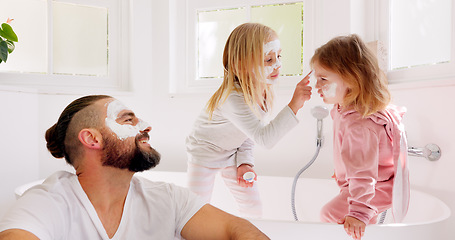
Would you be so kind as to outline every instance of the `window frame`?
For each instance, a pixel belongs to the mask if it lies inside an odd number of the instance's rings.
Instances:
[[[451,44],[451,58],[450,62],[427,65],[415,66],[408,68],[396,69],[392,70],[390,66],[390,53],[387,57],[388,60],[387,73],[388,80],[390,84],[405,83],[427,82],[432,83],[438,82],[438,84],[451,83],[455,83],[455,3],[452,3],[452,30],[451,35],[452,39]],[[390,0],[388,1],[376,0],[376,13],[377,17],[376,20],[378,29],[377,32],[378,39],[383,42],[387,49],[390,49],[390,27],[391,23],[390,14]]]
[[[170,78],[169,89],[171,95],[191,93],[211,93],[218,88],[222,81],[222,78],[205,78],[197,79],[197,40],[197,23],[198,11],[206,11],[218,9],[224,9],[257,6],[260,5],[287,4],[299,2],[303,4],[304,13],[303,40],[304,38],[303,55],[303,72],[301,75],[289,76],[281,76],[277,85],[278,89],[287,89],[294,88],[296,83],[304,76],[309,69],[308,63],[314,48],[313,30],[314,6],[313,0],[301,1],[277,0],[251,0],[247,2],[240,0],[225,0],[221,1],[201,0],[190,0],[182,3],[177,0],[170,0],[169,10],[170,8],[170,61],[169,74]],[[186,23],[186,31],[179,31],[179,26],[181,30],[181,23]]]
[[[42,93],[71,93],[92,92],[101,90],[122,91],[128,91],[130,83],[127,81],[129,74],[129,39],[128,35],[129,27],[129,13],[130,1],[116,0],[47,0],[47,19],[48,27],[47,40],[48,48],[48,64],[47,73],[7,72],[0,72],[0,85],[6,85],[19,86],[36,89]],[[52,44],[52,2],[60,2],[86,6],[103,7],[108,9],[108,39],[109,43],[108,47],[109,51],[108,58],[108,72],[107,76],[99,76],[60,74],[53,73],[52,65],[53,61]],[[16,47],[20,47],[19,43]]]

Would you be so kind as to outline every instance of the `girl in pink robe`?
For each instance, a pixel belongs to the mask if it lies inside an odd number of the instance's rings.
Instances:
[[[343,224],[347,233],[355,239],[361,239],[364,233],[366,225],[375,223],[379,213],[391,208],[394,215],[395,221],[401,221],[406,214],[409,200],[409,179],[406,163],[407,147],[403,124],[401,122],[404,111],[390,104],[391,97],[387,87],[385,75],[378,67],[377,59],[357,35],[350,35],[335,38],[316,50],[311,62],[317,82],[315,86],[326,104],[334,104],[331,114],[334,127],[334,164],[335,172],[334,177],[340,189],[339,194],[325,205],[321,211],[321,220],[325,222],[332,222]]]

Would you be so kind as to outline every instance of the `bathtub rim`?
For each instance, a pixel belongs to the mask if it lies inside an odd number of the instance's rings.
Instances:
[[[451,215],[451,211],[449,207],[441,200],[436,197],[433,196],[421,191],[415,190],[421,193],[426,194],[431,197],[433,197],[433,198],[441,203],[444,211],[441,217],[437,218],[427,221],[416,222],[410,223],[395,223],[375,224],[371,224],[367,226],[386,227],[406,227],[425,225],[441,223],[449,219]],[[302,220],[296,221],[291,220],[271,219],[265,219],[245,218],[248,220],[253,222],[258,221],[262,222],[265,221],[271,221],[283,223],[302,224],[318,224],[330,226],[338,226],[342,224],[311,221]]]
[[[417,226],[438,223],[442,222],[449,219],[452,213],[451,209],[450,209],[446,203],[437,197],[430,194],[426,192],[415,189],[411,187],[411,191],[414,192],[425,195],[430,198],[441,206],[443,210],[443,214],[439,217],[426,221],[407,223],[396,223],[374,224],[369,226],[393,227],[412,226]],[[151,179],[146,176],[149,174],[154,174],[162,176],[163,174],[167,174],[182,175],[182,176],[186,175],[186,172],[165,171],[150,170],[134,175],[140,177],[147,179],[151,181],[160,182],[164,182],[171,183],[167,181],[157,180]],[[336,225],[340,225],[335,223],[328,223],[313,221],[307,221],[303,220],[299,221],[288,220],[274,219],[259,219],[245,218],[251,221],[273,221],[285,223],[306,224],[315,224]],[[42,184],[45,179],[40,179],[32,182],[21,185],[15,188],[14,192],[16,199],[23,195],[27,190],[36,185]],[[331,179],[312,178],[308,178],[304,177],[303,179],[309,179],[319,181],[330,181]],[[274,176],[261,176],[261,178],[265,177],[276,178],[290,178],[292,177]]]

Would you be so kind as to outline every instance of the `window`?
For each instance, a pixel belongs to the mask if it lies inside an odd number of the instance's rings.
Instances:
[[[231,31],[236,27],[246,21],[247,11],[245,7],[240,7],[242,8],[213,10],[203,11],[198,11],[198,18],[197,27],[198,35],[197,42],[198,63],[196,66],[198,72],[196,79],[213,78],[223,78],[222,56],[225,43]]]
[[[303,53],[302,49],[303,39],[303,25],[302,2],[296,3],[268,5],[251,6],[232,9],[226,9],[206,10],[198,11],[198,52],[198,65],[196,66],[198,74],[196,79],[211,78],[223,78],[223,67],[221,62],[224,46],[227,39],[232,30],[239,25],[246,22],[259,22],[271,27],[277,32],[281,39],[283,51],[283,67],[281,71],[282,76],[291,75],[301,75],[303,70]]]
[[[223,78],[222,56],[226,40],[234,28],[245,22],[257,22],[267,25],[276,31],[279,35],[283,51],[281,75],[279,85],[285,87],[293,85],[302,77],[304,64],[310,56],[306,56],[305,52],[309,52],[304,32],[307,16],[304,10],[309,6],[300,1],[291,2],[282,0],[252,1],[223,1],[195,0],[186,1],[186,6],[175,0],[170,3],[171,13],[171,27],[175,26],[177,30],[170,33],[171,43],[175,44],[171,51],[171,84],[170,89],[171,93],[190,92],[206,92],[207,89],[211,92],[219,86]],[[181,22],[186,22],[186,31],[181,31]],[[182,74],[182,69],[186,70],[186,74]],[[173,66],[186,66],[176,68]]]
[[[124,35],[126,23],[120,21],[125,13],[126,1],[96,0],[0,0],[2,6],[9,6],[0,10],[0,18],[13,18],[12,26],[18,36],[19,40],[14,51],[9,57],[7,63],[0,64],[0,84],[23,85],[30,86],[45,90],[53,89],[60,90],[88,89],[95,88],[126,90],[127,83],[120,81],[128,71],[126,61],[127,57],[120,55],[126,43]]]
[[[378,1],[379,8],[379,37],[384,44],[388,47],[388,75],[390,83],[397,82],[421,80],[436,79],[446,79],[455,77],[455,60],[454,31],[455,21],[454,10],[455,6],[451,0],[440,0],[436,1],[428,0],[402,0],[398,1]]]

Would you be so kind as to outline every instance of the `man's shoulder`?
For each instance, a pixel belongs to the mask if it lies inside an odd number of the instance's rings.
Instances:
[[[68,189],[68,185],[77,178],[74,174],[67,172],[57,172],[47,177],[42,183],[38,183],[32,186],[23,193],[5,215],[0,224],[0,230],[11,229],[25,229],[30,232],[41,238],[47,238],[41,236],[47,236],[48,230],[58,223],[63,225],[68,222],[70,213],[74,210],[74,205],[70,208],[68,204],[77,202]]]
[[[72,173],[64,171],[59,171],[54,173],[45,179],[35,181],[31,183],[24,185],[17,189],[17,194],[21,196],[32,193],[39,193],[43,194],[45,193],[49,194],[61,192],[63,190],[69,185],[70,185],[74,178],[76,178],[76,175]]]
[[[157,181],[153,181],[139,176],[135,176],[132,181],[131,188],[131,201],[134,201],[136,206],[151,206],[155,209],[160,209],[159,213],[171,213],[174,211],[186,211],[193,208],[195,213],[203,204],[198,203],[200,199],[197,195],[186,188],[172,183]]]
[[[143,195],[144,198],[148,198],[154,201],[167,201],[177,201],[177,202],[190,200],[194,198],[197,198],[196,195],[187,188],[173,183],[158,181],[151,180],[141,176],[134,176],[132,180],[132,187],[136,194]]]
[[[177,184],[161,181],[156,181],[148,179],[142,176],[133,176],[132,183],[134,187],[134,189],[138,191],[149,192],[160,194],[165,193],[163,192],[170,193],[171,193],[175,191],[190,191],[185,188],[181,186],[175,185]]]

